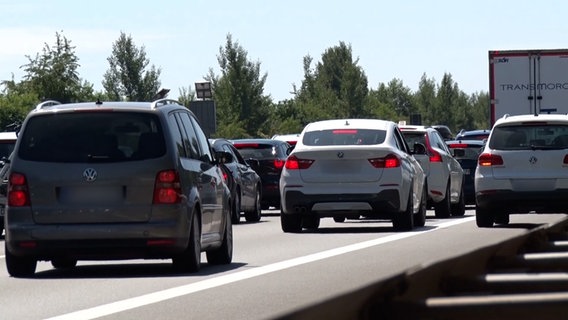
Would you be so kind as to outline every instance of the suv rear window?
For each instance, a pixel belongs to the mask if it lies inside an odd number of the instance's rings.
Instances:
[[[119,112],[79,112],[71,113],[52,114],[30,117],[20,137],[21,141],[18,156],[24,160],[48,162],[73,162],[78,163],[87,162],[114,162],[155,158],[165,154],[165,145],[161,127],[157,116],[149,113]]]
[[[302,141],[304,145],[313,146],[351,145],[369,145],[380,144],[384,142],[386,135],[386,131],[382,130],[360,129],[335,129],[331,130],[311,131],[305,133]]]
[[[239,151],[242,157],[246,159],[251,158],[262,160],[263,159],[272,159],[278,156],[277,146],[271,144],[255,143],[235,143],[234,145]]]
[[[568,125],[556,124],[518,124],[520,125],[496,126],[489,142],[489,147],[493,149],[502,150],[544,149],[561,149],[568,148]]]

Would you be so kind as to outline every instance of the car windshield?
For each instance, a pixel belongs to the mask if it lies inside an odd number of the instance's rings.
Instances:
[[[53,114],[31,117],[26,125],[26,129],[21,137],[21,144],[18,155],[22,159],[31,161],[54,162],[110,162],[147,159],[158,157],[165,154],[165,144],[158,117],[151,114],[122,112],[81,112],[79,113]]]
[[[351,145],[369,145],[380,144],[385,141],[386,131],[382,130],[362,129],[330,129],[332,130],[309,131],[305,133],[302,141],[304,145],[313,146]]]
[[[500,150],[544,149],[561,149],[568,148],[568,125],[560,124],[536,124],[534,125],[521,124],[517,125],[498,126],[493,129],[493,133],[489,143],[489,148]]]

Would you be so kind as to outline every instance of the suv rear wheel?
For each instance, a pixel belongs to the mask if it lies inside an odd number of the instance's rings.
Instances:
[[[281,213],[280,217],[281,219],[281,226],[283,231],[288,233],[289,232],[295,233],[300,232],[301,232],[302,228],[301,224],[302,222],[302,217],[298,214],[287,214]]]
[[[460,191],[459,202],[455,204],[451,204],[451,215],[454,216],[463,216],[465,213],[465,203],[464,192],[463,183]]]
[[[409,198],[406,210],[402,212],[396,213],[392,221],[394,229],[398,231],[408,231],[412,230],[414,226],[414,222],[413,220],[414,216],[413,209],[413,196],[412,189],[409,193]]]
[[[444,199],[440,202],[434,204],[435,214],[436,218],[446,218],[450,217],[451,210],[450,195],[450,187],[448,182],[446,189]]]
[[[491,212],[492,211],[487,208],[485,208],[477,206],[476,209],[476,223],[478,227],[482,227],[486,228],[493,227],[495,219],[494,218]]]
[[[414,215],[414,226],[421,227],[425,226],[427,207],[427,190],[428,189],[424,188],[421,199],[419,211],[415,214]]]

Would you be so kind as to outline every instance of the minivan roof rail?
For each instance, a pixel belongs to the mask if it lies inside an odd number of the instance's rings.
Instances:
[[[172,99],[162,98],[164,99],[159,99],[152,102],[151,107],[151,109],[154,109],[158,107],[159,106],[161,106],[169,104],[174,104],[183,105],[182,103],[177,100],[173,99]]]
[[[49,107],[56,105],[60,105],[61,103],[61,102],[54,100],[46,100],[46,101],[39,103],[35,108],[35,110],[38,110]]]

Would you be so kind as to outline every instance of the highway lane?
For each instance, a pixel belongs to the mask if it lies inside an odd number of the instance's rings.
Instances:
[[[373,220],[348,220],[340,225],[331,219],[323,219],[319,231],[299,234],[285,234],[281,231],[278,217],[273,210],[258,223],[234,225],[235,249],[233,263],[229,266],[209,266],[204,262],[201,272],[194,274],[177,274],[172,271],[168,260],[83,262],[73,271],[54,270],[49,263],[40,262],[35,279],[14,279],[7,275],[3,259],[3,242],[0,251],[0,283],[1,319],[42,319],[53,317],[64,319],[90,319],[99,317],[105,319],[176,319],[181,318],[216,319],[268,319],[386,278],[409,268],[455,256],[523,233],[526,227],[560,220],[566,215],[512,215],[510,226],[505,228],[483,229],[476,228],[472,210],[468,210],[465,217],[440,220],[434,218],[431,211],[425,227],[412,232],[394,233],[390,222]]]

